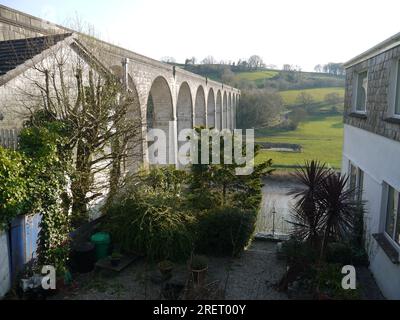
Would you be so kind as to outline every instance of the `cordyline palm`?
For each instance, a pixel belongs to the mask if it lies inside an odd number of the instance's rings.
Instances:
[[[323,181],[332,173],[324,164],[313,160],[309,162],[306,162],[304,168],[298,169],[294,174],[295,179],[302,184],[306,188],[294,189],[291,193],[297,201],[292,210],[291,216],[292,220],[291,222],[294,226],[292,234],[299,239],[309,241],[313,246],[318,245],[321,226],[321,220],[324,212],[320,208],[320,197],[322,193],[321,189]]]
[[[323,210],[324,214],[321,220],[321,226],[323,231],[323,235],[321,249],[321,260],[323,257],[329,240],[344,240],[353,231],[355,218],[359,211],[359,205],[354,196],[355,194],[355,189],[348,189],[347,184],[348,178],[339,174],[331,174],[322,181],[322,187],[319,192],[319,196],[318,196],[321,208]]]

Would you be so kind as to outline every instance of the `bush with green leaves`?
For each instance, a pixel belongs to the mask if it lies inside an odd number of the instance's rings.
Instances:
[[[236,207],[223,207],[207,211],[197,217],[198,221],[196,227],[197,232],[195,250],[201,253],[222,256],[238,256],[250,242],[255,229],[257,217],[257,211],[253,209],[244,210]]]
[[[348,177],[339,174],[318,161],[313,160],[309,162],[306,162],[304,167],[296,171],[294,175],[298,182],[302,184],[303,188],[295,188],[292,193],[296,201],[292,211],[291,222],[293,226],[292,235],[298,239],[303,241],[307,241],[315,248],[320,249],[320,259],[324,260],[328,244],[332,242],[345,242],[352,238],[358,242],[362,247],[362,218],[363,212],[361,209],[363,204],[357,198],[357,189],[348,187]]]
[[[341,271],[343,266],[342,264],[325,263],[313,269],[312,285],[320,294],[324,294],[333,299],[344,300],[356,300],[360,299],[360,291],[359,287],[349,290],[343,289],[342,285],[343,275]]]
[[[0,146],[0,230],[6,228],[13,218],[20,214],[24,213],[27,204],[29,191],[28,190],[28,182],[26,178],[27,174],[27,166],[30,160],[20,153],[9,149],[5,149]]]
[[[18,152],[0,148],[0,228],[5,228],[18,215],[27,215],[41,213],[41,218],[38,245],[38,264],[50,264],[55,266],[59,272],[64,270],[68,254],[68,247],[67,243],[69,228],[68,210],[62,200],[66,190],[66,177],[67,165],[62,148],[64,139],[62,133],[64,129],[63,124],[57,121],[46,121],[41,117],[40,123],[27,122],[20,134]]]
[[[134,252],[145,255],[151,260],[156,261],[164,260],[181,261],[185,260],[189,257],[193,247],[193,232],[192,227],[194,219],[189,210],[185,209],[185,199],[176,194],[177,185],[173,183],[168,185],[158,182],[163,181],[168,177],[175,181],[176,176],[172,179],[174,172],[169,169],[156,169],[148,175],[142,177],[140,182],[134,184],[112,202],[106,213],[106,218],[103,225],[106,230],[110,232],[114,242],[118,244],[123,251]],[[176,172],[179,176],[181,173]]]
[[[38,262],[42,265],[54,265],[59,273],[65,271],[66,263],[69,255],[68,234],[70,230],[70,223],[68,215],[68,204],[66,194],[67,183],[66,176],[68,169],[68,158],[63,149],[65,127],[63,123],[55,120],[46,120],[41,117],[36,123],[28,122],[20,134],[20,152],[30,160],[25,170],[30,173],[25,177],[28,185],[28,191],[29,207],[26,208],[25,214],[34,213],[41,213],[40,229],[38,241]]]
[[[282,252],[287,259],[289,265],[302,270],[305,269],[317,261],[319,253],[309,242],[304,242],[294,238],[291,238],[290,240],[283,243],[282,246]]]
[[[368,255],[365,249],[357,246],[351,243],[339,242],[332,242],[334,243],[329,243],[327,247],[326,260],[329,263],[338,263],[342,265],[367,266],[369,265],[369,260]]]
[[[258,210],[260,207],[262,196],[261,190],[262,186],[261,177],[272,173],[273,172],[271,159],[255,165],[251,174],[245,175],[237,175],[236,170],[246,165],[236,163],[232,152],[232,163],[224,163],[224,155],[225,141],[223,136],[219,141],[211,141],[209,153],[210,158],[209,164],[194,164],[191,166],[190,179],[190,193],[188,197],[193,207],[198,210],[211,210],[214,208],[224,206],[236,206],[243,209],[254,209]],[[213,149],[218,150],[218,146],[220,154],[220,164],[212,164]],[[256,157],[260,149],[260,145],[256,145],[254,151],[254,157]],[[202,158],[200,145],[197,149],[198,155],[198,160]],[[242,144],[242,155],[246,155],[246,148]],[[232,136],[232,146],[238,142]],[[196,128],[198,133],[202,128]]]

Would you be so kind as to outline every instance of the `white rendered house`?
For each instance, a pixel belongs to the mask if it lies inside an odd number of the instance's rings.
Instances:
[[[345,64],[346,72],[346,82],[344,124],[344,138],[342,171],[350,176],[350,184],[361,188],[362,192],[361,196],[366,203],[366,210],[364,218],[366,245],[370,260],[370,268],[384,296],[389,299],[400,299],[400,147],[400,33],[399,33],[349,61]]]

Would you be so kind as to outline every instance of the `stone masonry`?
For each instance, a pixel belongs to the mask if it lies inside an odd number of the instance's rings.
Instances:
[[[345,110],[344,115],[344,123],[354,126],[400,142],[400,123],[396,123],[388,114],[389,84],[392,61],[400,59],[400,46],[397,46],[361,62],[351,66],[346,69],[346,86],[344,106]],[[354,77],[358,72],[368,70],[368,84],[367,93],[366,116],[361,116],[352,113],[353,83]]]

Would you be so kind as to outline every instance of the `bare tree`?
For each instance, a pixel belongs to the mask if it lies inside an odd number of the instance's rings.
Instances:
[[[196,57],[192,56],[194,57],[188,58],[185,60],[185,65],[190,65],[188,64],[192,65],[195,65],[197,61]]]
[[[323,70],[323,68],[321,64],[317,64],[314,68],[314,71],[318,73],[321,73]]]
[[[284,64],[283,66],[283,70],[286,71],[292,71],[294,70],[294,66],[293,66],[290,64]]]
[[[264,63],[261,57],[257,55],[252,55],[248,60],[248,65],[250,69],[254,69],[256,70],[260,68],[264,67]]]
[[[339,103],[343,100],[343,96],[342,98],[337,92],[332,92],[325,95],[324,99],[326,103],[331,105],[334,106]]]
[[[92,43],[86,47],[81,46],[79,41],[68,44],[50,45],[45,58],[40,61],[34,61],[33,68],[25,74],[23,84],[16,89],[17,99],[23,103],[24,113],[30,114],[32,125],[40,125],[35,120],[35,115],[40,111],[44,112],[48,117],[62,122],[68,126],[69,132],[67,136],[68,140],[64,147],[66,152],[72,158],[70,175],[71,183],[72,222],[77,225],[88,219],[89,205],[107,194],[112,195],[123,183],[126,171],[126,165],[141,151],[142,139],[142,124],[136,96],[128,89],[126,81],[122,80],[101,63],[91,52],[102,52],[101,44],[88,37],[84,40]]]
[[[304,91],[303,91],[299,93],[296,99],[296,103],[306,109],[307,109],[313,104],[314,100],[312,95]]]
[[[211,55],[207,56],[207,57],[203,59],[201,63],[207,65],[212,65],[217,63],[216,59],[212,56]]]
[[[233,81],[235,74],[233,73],[229,67],[224,67],[224,69],[222,73],[221,78],[222,82],[230,84],[228,83],[231,83]]]

